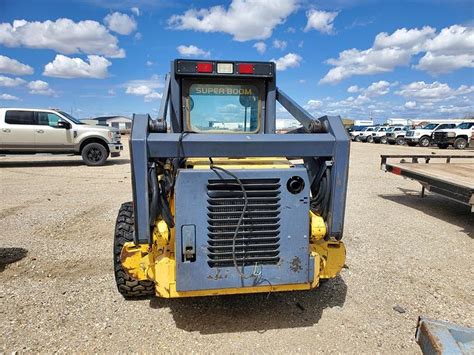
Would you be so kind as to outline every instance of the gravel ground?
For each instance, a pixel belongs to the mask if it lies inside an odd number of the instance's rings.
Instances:
[[[84,166],[78,157],[54,156],[0,157],[0,309],[1,351],[6,352],[24,351],[45,352],[55,351],[70,352],[210,352],[241,353],[270,352],[284,353],[293,352],[420,353],[414,338],[417,317],[421,314],[474,327],[474,218],[467,207],[431,194],[422,200],[418,183],[379,171],[379,154],[441,152],[436,149],[413,148],[356,143],[352,146],[350,176],[344,240],[347,245],[347,266],[338,278],[313,291],[264,295],[213,297],[191,299],[124,301],[115,289],[112,264],[112,241],[115,218],[120,204],[131,199],[130,172],[127,150],[122,158],[110,160],[105,167],[95,168]]]

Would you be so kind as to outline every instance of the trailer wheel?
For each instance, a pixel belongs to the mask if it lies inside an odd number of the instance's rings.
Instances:
[[[426,136],[424,136],[419,139],[419,145],[423,147],[429,147],[431,142],[430,138]]]
[[[464,138],[461,137],[456,139],[453,145],[455,149],[459,149],[461,150],[466,148],[467,146],[467,140]]]
[[[446,149],[448,148],[448,144],[440,143],[437,145],[439,149]]]
[[[403,137],[397,137],[396,142],[397,145],[404,145],[405,143],[405,141]]]
[[[119,291],[125,299],[143,299],[155,295],[155,286],[153,281],[138,281],[130,277],[124,270],[120,261],[120,256],[123,245],[127,242],[133,241],[134,229],[133,205],[130,201],[121,205],[116,222],[114,241],[114,270],[116,285]]]

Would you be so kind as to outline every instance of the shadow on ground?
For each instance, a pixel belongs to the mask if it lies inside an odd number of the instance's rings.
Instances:
[[[7,265],[14,263],[21,260],[22,259],[27,256],[28,251],[26,249],[22,248],[13,247],[9,248],[2,248],[4,247],[0,248],[0,272],[4,271]]]
[[[30,161],[0,161],[0,168],[21,168],[46,167],[77,166],[81,166],[86,164],[81,160],[52,160],[48,161],[44,160],[38,161],[32,160]],[[106,160],[105,166],[114,165],[119,165],[128,164],[131,162],[127,159],[112,159],[114,158]]]
[[[435,194],[428,194],[424,197],[421,197],[420,191],[398,188],[403,194],[391,195],[382,194],[378,196],[384,199],[418,210],[426,214],[462,228],[462,231],[466,233],[469,237],[474,239],[474,213],[471,212],[469,207],[460,203],[451,200]]]
[[[211,334],[253,331],[264,332],[271,329],[296,328],[315,325],[320,320],[325,309],[335,307],[343,307],[347,292],[347,286],[340,276],[323,284],[313,291],[283,292],[267,294],[257,294],[170,299],[152,298],[149,305],[153,308],[169,308],[177,327],[188,332],[197,331],[203,334]]]

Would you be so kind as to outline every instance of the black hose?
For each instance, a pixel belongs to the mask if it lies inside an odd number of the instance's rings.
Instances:
[[[160,186],[161,194],[160,192],[161,208],[161,216],[163,219],[167,224],[169,228],[173,228],[175,226],[174,222],[168,202],[165,185],[164,181],[160,181]]]
[[[322,216],[326,221],[329,209],[329,204],[331,192],[331,174],[330,169],[327,169],[326,173],[326,177],[328,182],[324,198],[322,204],[323,209],[322,212]]]
[[[155,222],[158,215],[159,207],[159,189],[157,176],[156,172],[156,168],[154,166],[149,169],[149,181],[151,189],[150,213],[149,216],[149,226],[152,227],[155,225]]]

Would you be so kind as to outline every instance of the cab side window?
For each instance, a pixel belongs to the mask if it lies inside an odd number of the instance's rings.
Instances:
[[[7,124],[22,125],[34,125],[35,123],[34,111],[24,111],[8,110],[5,115],[5,121]]]
[[[38,124],[41,125],[47,125],[51,127],[57,127],[58,121],[62,120],[59,116],[53,113],[41,112],[37,112]]]

